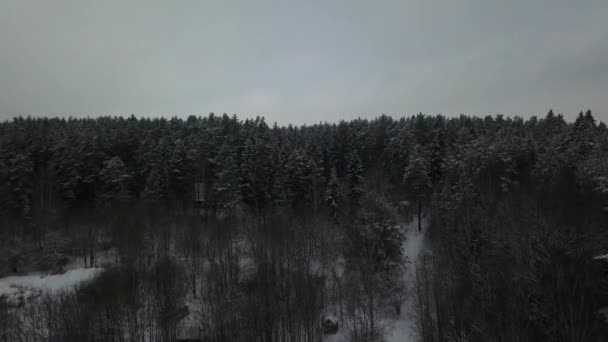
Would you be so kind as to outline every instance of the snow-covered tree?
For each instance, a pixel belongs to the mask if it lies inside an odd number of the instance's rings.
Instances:
[[[110,206],[115,203],[125,203],[130,199],[129,188],[129,182],[131,178],[127,171],[124,163],[117,155],[103,162],[103,167],[99,174],[100,183],[99,192],[98,190],[99,201],[102,206]]]
[[[364,196],[362,208],[354,227],[349,236],[349,246],[346,252],[347,263],[345,272],[352,291],[349,295],[348,308],[352,323],[362,338],[375,338],[380,330],[379,320],[379,313],[393,307],[400,297],[405,260],[402,249],[402,245],[405,238],[401,228],[395,223],[396,211],[385,198],[374,194]]]
[[[31,210],[31,201],[33,182],[33,164],[31,158],[27,155],[20,153],[16,153],[9,157],[6,163],[6,179],[8,188],[10,191],[10,196],[7,204],[12,208],[17,210],[22,215],[25,217],[29,217]]]
[[[412,199],[415,199],[417,203],[418,219],[418,227],[420,231],[421,229],[422,209],[423,203],[432,188],[430,173],[430,166],[425,149],[420,145],[416,145],[413,150],[403,174],[403,182],[406,188],[407,196]]]
[[[220,149],[216,157],[214,158],[213,163],[216,174],[216,179],[213,187],[214,195],[214,199],[219,209],[225,211],[229,211],[235,208],[241,200],[239,170],[236,161],[236,154],[231,145],[225,143]]]
[[[363,193],[364,179],[364,174],[362,162],[360,158],[357,150],[352,150],[347,156],[347,164],[346,173],[348,189],[348,197],[350,204],[351,209],[351,213],[355,213],[358,208],[359,208],[360,204],[361,197]]]
[[[325,195],[325,200],[330,210],[330,214],[334,221],[338,222],[338,216],[340,209],[339,207],[341,200],[340,184],[338,179],[336,169],[331,167],[330,176]]]

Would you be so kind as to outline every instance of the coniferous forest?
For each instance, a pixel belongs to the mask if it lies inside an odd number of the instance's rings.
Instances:
[[[0,123],[0,281],[40,273],[51,281],[76,270],[95,272],[95,276],[63,292],[38,292],[12,284],[0,298],[0,341],[339,341],[392,341],[395,322],[411,322],[419,341],[604,341],[608,336],[604,313],[608,311],[608,145],[608,128],[588,111],[569,121],[551,111],[543,117],[454,117],[419,115],[402,118],[381,117],[302,126],[278,126],[260,118],[243,120],[229,115],[180,118],[101,117],[96,119],[64,118],[18,118]],[[420,254],[412,258],[414,238],[421,238]]]

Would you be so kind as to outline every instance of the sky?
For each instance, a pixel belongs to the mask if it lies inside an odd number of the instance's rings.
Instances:
[[[263,116],[270,122],[301,124],[381,115],[446,114],[543,116],[551,108],[571,119],[581,110],[592,109],[597,119],[608,122],[608,0],[519,0],[501,1],[469,0],[335,1],[167,0],[98,1],[76,0],[0,0],[0,120],[20,115],[47,116],[97,116],[102,115],[179,116],[233,113],[241,118]]]

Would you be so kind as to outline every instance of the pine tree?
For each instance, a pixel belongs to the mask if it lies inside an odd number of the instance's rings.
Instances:
[[[433,131],[429,153],[429,174],[432,184],[434,185],[438,184],[443,175],[445,150],[445,137],[443,129],[440,122],[437,128]]]
[[[241,199],[240,186],[238,168],[236,161],[236,156],[232,146],[228,143],[224,143],[214,160],[213,164],[216,174],[216,179],[213,188],[215,201],[219,209],[225,211],[230,211],[236,207],[237,207]]]
[[[287,184],[289,191],[290,202],[295,206],[301,206],[308,195],[309,172],[306,153],[303,149],[294,149],[290,155],[286,166],[288,178],[287,179]]]
[[[128,191],[129,187],[129,181],[131,177],[127,172],[123,162],[119,157],[115,156],[104,162],[104,166],[99,175],[100,185],[100,189],[98,193],[99,201],[102,206],[110,206],[116,203],[124,203],[128,201],[130,196]]]
[[[262,215],[271,199],[270,193],[272,188],[271,169],[272,169],[271,162],[270,146],[265,144],[268,142],[263,136],[258,137],[250,136],[246,140],[243,150],[239,172],[241,181],[240,187],[244,202],[250,206],[257,215]]]
[[[408,197],[416,199],[418,210],[418,229],[421,230],[421,224],[423,200],[427,197],[432,187],[430,175],[430,168],[429,163],[426,157],[426,152],[421,145],[416,145],[409,159],[409,162],[404,171],[403,182],[408,192]]]
[[[364,312],[362,328],[363,335],[369,337],[375,337],[377,333],[377,316],[379,309],[384,307],[388,304],[393,305],[397,301],[404,262],[402,247],[405,237],[400,227],[395,224],[396,211],[385,198],[376,194],[367,195],[362,199],[363,205],[351,233],[348,237],[349,243],[345,252],[346,262],[345,276],[351,280],[356,290],[355,294],[357,298],[355,306],[350,311],[359,310]]]
[[[594,149],[597,140],[596,136],[597,130],[596,132],[595,120],[589,110],[585,115],[581,110],[571,130],[567,141],[568,145],[568,149],[570,154],[569,158],[572,164],[576,164],[585,158]]]
[[[363,182],[364,184],[363,166],[357,150],[353,150],[348,154],[347,159],[347,181],[349,193],[349,198],[351,210],[351,213],[355,213],[359,207],[362,194],[363,194]]]
[[[336,168],[332,167],[330,172],[330,176],[325,195],[325,200],[330,210],[331,215],[336,223],[337,221],[338,223],[339,204],[341,200],[340,187],[339,181],[337,175]]]
[[[287,205],[289,200],[288,177],[287,166],[289,162],[289,156],[291,151],[287,148],[286,143],[279,143],[275,140],[276,151],[273,155],[272,181],[271,190],[271,198],[273,210],[278,211],[282,210]],[[274,139],[280,138],[277,134]],[[280,133],[275,131],[278,135]]]
[[[21,153],[17,153],[8,158],[6,167],[7,173],[8,188],[10,189],[11,195],[8,205],[12,208],[17,210],[23,217],[29,217],[31,210],[31,200],[33,185],[33,162],[29,156]]]
[[[321,164],[320,156],[311,155],[308,159],[307,166],[307,180],[309,190],[308,191],[310,199],[314,211],[317,212],[319,205],[319,201],[323,200],[321,192],[322,184],[324,182],[323,171]]]
[[[176,138],[168,151],[169,158],[167,162],[168,166],[169,180],[169,185],[171,201],[181,203],[184,210],[190,203],[192,186],[195,182],[198,172],[196,164],[196,150],[187,145],[186,141],[181,138]]]

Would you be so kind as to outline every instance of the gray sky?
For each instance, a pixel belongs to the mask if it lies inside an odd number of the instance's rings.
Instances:
[[[18,115],[65,115],[84,116],[132,114],[141,115],[237,114],[241,117],[264,115],[269,122],[302,123],[375,116],[384,113],[396,116],[421,112],[429,114],[472,114],[545,115],[549,107],[571,118],[582,109],[592,108],[597,118],[608,122],[608,1],[534,0],[488,1],[484,0],[322,1],[178,1],[0,0],[0,119]]]

